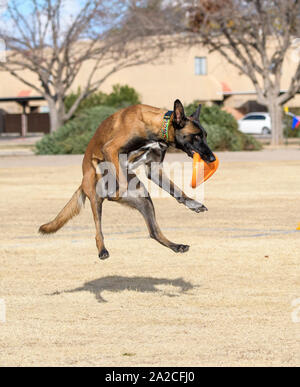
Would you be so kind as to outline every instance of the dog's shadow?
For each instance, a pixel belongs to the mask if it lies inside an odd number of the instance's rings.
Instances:
[[[99,303],[107,302],[102,296],[102,292],[106,291],[115,292],[121,292],[127,290],[135,291],[143,293],[149,292],[156,293],[161,293],[166,296],[171,297],[179,296],[178,294],[170,293],[166,291],[158,289],[156,286],[162,285],[176,287],[179,294],[186,293],[196,286],[180,278],[174,279],[143,277],[134,277],[112,276],[107,276],[86,283],[81,287],[61,292],[56,292],[50,295],[58,295],[62,293],[72,293],[84,291],[88,291],[95,295],[95,296]]]

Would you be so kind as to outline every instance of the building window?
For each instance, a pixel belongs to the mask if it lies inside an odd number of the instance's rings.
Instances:
[[[207,58],[205,57],[195,57],[195,75],[207,75]]]

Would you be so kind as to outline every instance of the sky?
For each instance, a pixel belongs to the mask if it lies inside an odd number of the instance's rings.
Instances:
[[[18,9],[23,12],[22,13],[26,15],[31,13],[31,8],[32,1],[30,0],[0,0],[0,14],[5,12],[7,5],[8,4],[13,1],[17,4],[18,4]],[[63,8],[67,15],[70,15],[75,13],[79,11],[80,8],[80,4],[81,0],[62,0],[64,5],[63,4]]]
[[[2,14],[5,10],[7,5],[7,1],[9,0],[0,0],[0,14]]]
[[[25,17],[25,19],[30,25],[31,15],[33,15],[33,4],[32,0],[0,0],[0,40],[1,38],[1,31],[16,31],[14,23],[9,16],[7,10],[7,4],[14,2],[17,6],[18,11]],[[79,14],[82,7],[82,3],[84,3],[84,0],[62,0],[61,15],[60,19],[62,23],[61,24],[61,32],[66,29],[73,21],[75,17]],[[43,19],[46,26],[46,16],[44,17],[42,16],[41,20],[43,26]],[[42,4],[45,0],[38,0]],[[53,0],[54,4],[55,0]]]
[[[13,23],[8,14],[7,9],[7,4],[15,3],[19,12],[24,16],[26,21],[30,24],[31,15],[33,15],[33,0],[0,0],[0,34],[2,29],[8,31],[15,31],[14,23]],[[83,6],[86,2],[86,0],[62,0],[61,15],[60,20],[64,22],[64,25],[62,25],[62,30],[66,29],[71,24],[75,17],[79,14]],[[114,10],[113,2],[108,0],[104,0],[103,3],[104,7],[108,7],[112,6]],[[118,1],[114,0],[115,3],[120,5],[127,2]],[[43,4],[45,0],[36,0],[41,4]],[[56,2],[53,0],[53,4]],[[46,23],[46,16],[45,21]]]

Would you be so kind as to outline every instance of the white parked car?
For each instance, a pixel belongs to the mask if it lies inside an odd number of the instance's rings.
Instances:
[[[269,113],[262,113],[256,112],[258,113],[250,113],[248,114],[238,121],[239,129],[241,132],[249,134],[261,134],[266,135],[271,133],[271,119]]]

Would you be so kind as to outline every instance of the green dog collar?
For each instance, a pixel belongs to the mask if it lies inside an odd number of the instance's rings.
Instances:
[[[162,137],[164,141],[168,142],[169,133],[168,135],[168,133],[170,120],[173,113],[173,111],[168,111],[164,116],[162,125],[161,129]]]

